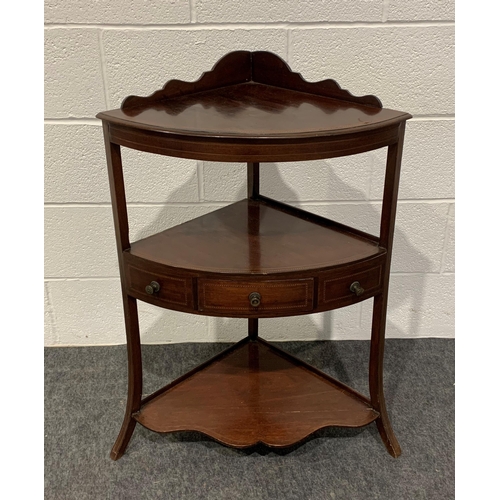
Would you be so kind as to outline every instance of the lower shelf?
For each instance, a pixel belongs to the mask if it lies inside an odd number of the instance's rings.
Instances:
[[[367,399],[340,383],[263,340],[252,341],[245,339],[188,374],[173,382],[145,401],[140,411],[134,414],[134,418],[145,427],[156,432],[199,431],[227,445],[243,448],[261,443],[274,447],[285,447],[300,441],[315,431],[328,426],[361,427],[374,421],[379,415],[371,406]]]

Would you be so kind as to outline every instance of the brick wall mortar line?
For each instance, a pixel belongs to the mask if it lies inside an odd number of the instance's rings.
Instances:
[[[62,282],[85,281],[119,281],[120,279],[118,275],[116,276],[82,276],[60,277],[44,277],[44,282],[47,283]]]
[[[287,29],[286,34],[287,32],[287,36],[286,38],[287,42],[286,49],[286,61],[289,65],[291,64],[292,52],[292,31],[291,29]]]
[[[70,117],[66,118],[44,118],[44,124],[59,125],[84,125],[101,126],[102,121],[96,118],[73,118]]]
[[[196,0],[189,0],[190,10],[190,23],[193,24],[197,22],[197,21]]]
[[[282,21],[278,22],[256,23],[243,23],[239,22],[231,23],[192,23],[170,24],[94,24],[90,23],[86,24],[68,23],[48,23],[44,26],[46,30],[55,29],[90,29],[123,30],[141,30],[148,31],[161,29],[166,30],[200,30],[235,29],[239,28],[244,29],[309,29],[324,28],[322,29],[335,28],[347,29],[354,28],[380,28],[403,27],[429,27],[442,26],[444,27],[456,25],[454,20],[442,21],[444,20],[428,21],[415,20],[417,21],[393,21],[383,22],[377,21],[351,22],[347,21],[343,22],[290,22]]]
[[[126,205],[130,208],[151,207],[165,208],[172,207],[184,208],[200,206],[218,208],[225,205],[235,203],[235,200],[225,200],[221,201],[182,202],[154,203],[156,202],[131,202]],[[307,200],[293,201],[285,200],[284,202],[293,206],[302,207],[306,205],[311,206],[327,206],[350,205],[357,205],[361,204],[368,205],[381,205],[382,199],[361,199],[359,200]],[[111,208],[110,202],[85,202],[81,203],[75,202],[46,202],[43,207],[48,208]],[[398,204],[434,204],[455,203],[455,198],[437,198],[433,199],[398,199]]]
[[[361,200],[304,200],[289,202],[284,202],[295,206],[308,205],[322,206],[337,205],[349,205],[358,204],[377,205],[381,205],[383,199],[363,199]],[[398,199],[398,204],[412,204],[416,203],[421,204],[437,204],[450,203],[454,202],[454,198],[439,198],[431,199],[433,198],[417,199],[402,199]]]
[[[53,344],[49,345],[45,344],[45,348],[57,348],[80,347],[98,347],[119,346],[126,345],[126,343],[122,342],[120,343],[101,343],[97,344],[93,343],[61,343]],[[147,343],[141,342],[142,345],[148,345]],[[150,345],[162,345],[156,343]],[[172,342],[173,345],[176,342]]]
[[[445,262],[447,251],[448,243],[449,241],[451,228],[450,227],[451,223],[451,219],[450,214],[453,203],[450,203],[448,208],[446,224],[445,233],[441,258],[440,267],[440,274],[444,273]]]
[[[388,19],[389,8],[390,4],[390,0],[383,0],[383,1],[382,22],[386,23]]]
[[[184,208],[200,206],[218,208],[226,204],[226,202],[169,202],[165,203],[143,202],[137,203],[131,202],[127,203],[127,207],[132,208],[152,207],[153,208],[166,208],[171,207]],[[44,208],[111,208],[111,203],[109,202],[96,203],[90,202],[86,203],[68,202],[54,203],[48,202],[44,204]]]
[[[451,113],[447,114],[424,114],[420,115],[418,114],[414,114],[411,120],[412,121],[440,121],[438,120],[446,121],[455,120],[455,114]]]
[[[152,207],[163,208],[173,207],[182,208],[201,206],[217,208],[236,202],[233,200],[224,200],[222,201],[179,202],[156,203],[154,202],[131,202],[126,205],[130,208]],[[362,199],[360,200],[306,200],[294,201],[284,200],[284,202],[296,207],[313,206],[329,206],[352,205],[381,205],[382,199]],[[110,202],[84,202],[80,203],[76,202],[46,202],[43,207],[48,208],[111,208]],[[399,199],[397,204],[447,204],[456,202],[454,198],[438,198],[434,199]]]
[[[98,36],[99,42],[100,67],[101,71],[101,75],[103,84],[105,104],[106,104],[106,109],[109,109],[110,107],[109,86],[106,68],[106,64],[104,48],[103,41],[103,30],[99,30]]]

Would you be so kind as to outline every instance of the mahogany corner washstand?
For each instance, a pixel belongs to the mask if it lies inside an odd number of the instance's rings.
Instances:
[[[376,96],[355,97],[332,80],[309,83],[277,56],[268,52],[235,51],[228,54],[195,82],[172,80],[148,97],[128,96],[120,109],[99,113],[103,126],[120,272],[128,352],[128,400],[123,424],[110,456],[116,460],[123,455],[137,422],[154,432],[199,431],[226,445],[242,448],[259,443],[282,448],[302,440],[315,431],[328,426],[361,427],[375,421],[383,441],[392,457],[402,452],[389,422],[383,391],[383,356],[390,266],[405,123],[412,115],[384,108]],[[135,242],[130,242],[126,199],[120,150],[121,146],[160,155],[201,160],[247,163],[248,198]],[[388,147],[380,229],[378,237],[260,195],[259,182],[260,162],[308,161],[356,154],[384,147]],[[258,336],[258,319],[309,314],[347,306],[374,297],[369,368],[369,398],[270,344]],[[164,308],[200,315],[248,318],[248,336],[220,354],[147,397],[142,397],[142,364],[137,299]]]

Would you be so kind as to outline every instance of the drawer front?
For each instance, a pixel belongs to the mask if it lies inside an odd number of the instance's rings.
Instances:
[[[319,306],[329,304],[333,305],[334,302],[346,303],[350,303],[365,299],[373,295],[381,285],[382,273],[382,265],[378,266],[339,277],[336,273],[331,271],[320,274],[319,279],[318,302]],[[359,287],[352,285],[359,282]],[[356,295],[356,287],[360,294]]]
[[[287,315],[313,310],[314,278],[305,279],[261,281],[238,281],[207,279],[200,279],[198,288],[199,306],[200,311],[212,312],[220,314],[226,313],[243,315],[249,313],[275,315],[283,314]]]
[[[134,266],[129,266],[127,275],[128,287],[132,294],[138,298],[143,298],[148,301],[163,306],[168,307],[170,304],[174,306],[192,307],[193,303],[192,283],[192,279],[174,276],[167,276],[143,270]],[[159,290],[157,291],[150,288],[151,294],[146,291],[146,287],[151,286],[152,282],[156,282],[159,286]]]

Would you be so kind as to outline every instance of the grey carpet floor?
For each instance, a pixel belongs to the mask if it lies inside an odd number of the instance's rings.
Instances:
[[[239,451],[221,445],[198,433],[156,434],[138,425],[124,456],[117,463],[110,460],[109,453],[120,427],[126,402],[126,346],[65,348],[45,348],[45,499],[114,499],[293,500],[454,499],[454,341],[446,339],[391,339],[386,342],[385,373],[386,400],[394,429],[402,448],[402,455],[396,460],[388,454],[373,423],[361,429],[326,429],[318,432],[299,445],[278,451],[262,446]],[[280,347],[366,394],[369,342],[365,341],[275,343]],[[220,343],[143,346],[145,394],[152,392],[228,346]]]

